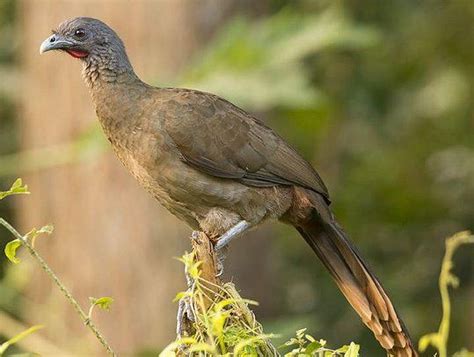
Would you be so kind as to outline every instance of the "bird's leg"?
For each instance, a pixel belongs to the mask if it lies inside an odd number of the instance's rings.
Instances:
[[[250,228],[252,224],[244,220],[242,220],[219,237],[217,242],[214,247],[217,257],[217,269],[218,271],[217,276],[222,276],[224,269],[224,261],[226,257],[227,249],[228,244],[235,238],[239,236],[244,232]]]
[[[219,237],[219,238],[215,246],[215,250],[219,250],[228,245],[232,240],[240,235],[245,231],[249,229],[252,225],[248,222],[244,220],[242,220]]]

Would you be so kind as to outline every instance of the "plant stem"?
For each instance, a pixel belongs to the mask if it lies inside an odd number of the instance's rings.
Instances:
[[[37,260],[41,267],[58,287],[76,311],[84,323],[92,332],[107,351],[109,355],[116,356],[116,354],[107,342],[103,336],[84,311],[77,301],[45,261],[33,247],[24,236],[23,236],[12,226],[2,218],[0,218],[0,224],[9,230],[21,243],[29,252],[33,258]]]
[[[439,282],[439,288],[441,296],[443,314],[437,335],[437,345],[440,357],[447,357],[447,343],[449,335],[450,326],[451,304],[449,294],[449,286],[451,285],[455,286],[456,277],[452,275],[451,270],[453,266],[453,256],[456,250],[460,245],[468,243],[474,243],[474,237],[469,232],[465,231],[456,234],[446,240],[446,251],[443,259]]]

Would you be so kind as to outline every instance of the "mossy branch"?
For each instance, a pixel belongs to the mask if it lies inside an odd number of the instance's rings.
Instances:
[[[256,302],[242,298],[232,283],[224,283],[217,277],[218,273],[215,254],[213,244],[205,234],[195,232],[192,237],[193,253],[185,254],[180,260],[184,263],[189,289],[185,292],[179,293],[176,298],[180,304],[180,312],[184,308],[185,314],[178,313],[178,339],[169,345],[159,356],[164,357],[190,355],[198,355],[208,356],[223,355],[227,356],[250,355],[279,356],[277,350],[269,340],[273,335],[264,334],[262,326],[256,319],[248,305],[256,305]]]

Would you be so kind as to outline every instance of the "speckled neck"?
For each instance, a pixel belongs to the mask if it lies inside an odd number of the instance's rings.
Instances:
[[[119,44],[118,45],[105,48],[98,47],[84,59],[82,75],[86,83],[91,90],[99,83],[111,83],[121,81],[130,81],[139,80],[134,72],[124,48],[124,47]]]

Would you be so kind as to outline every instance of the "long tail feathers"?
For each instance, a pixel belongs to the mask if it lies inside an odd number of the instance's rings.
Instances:
[[[379,343],[392,356],[417,356],[408,333],[402,321],[398,316],[389,298],[376,277],[368,268],[355,248],[348,239],[345,233],[333,219],[330,223],[323,222],[319,216],[315,213],[313,218],[295,226],[332,275],[337,285],[348,301],[359,315],[364,323],[374,334]]]

